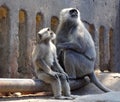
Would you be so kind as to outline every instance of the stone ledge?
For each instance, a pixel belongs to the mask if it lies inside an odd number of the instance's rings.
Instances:
[[[93,84],[91,83],[80,89],[75,91],[72,91],[72,94],[77,95],[76,98],[77,99],[71,100],[56,100],[52,98],[50,97],[52,96],[41,96],[31,95],[31,96],[29,95],[24,97],[20,96],[20,97],[1,98],[0,101],[5,102],[62,102],[60,101],[65,102],[120,102],[120,87],[119,89],[120,85],[120,74],[116,73],[97,73],[96,72],[97,76],[102,83],[106,86],[113,90],[113,92],[105,93],[104,93],[100,90]]]

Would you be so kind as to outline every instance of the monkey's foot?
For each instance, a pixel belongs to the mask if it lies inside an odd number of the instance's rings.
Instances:
[[[78,97],[78,95],[72,95],[69,97],[72,97],[74,99]]]
[[[56,98],[54,99],[65,100],[71,100],[76,99],[71,96],[57,96],[53,98]]]
[[[72,96],[64,96],[66,100],[72,100],[76,98],[77,97],[75,97],[71,95]]]

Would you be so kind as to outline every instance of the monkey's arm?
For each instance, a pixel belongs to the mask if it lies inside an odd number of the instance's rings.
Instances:
[[[80,53],[84,53],[84,47],[83,47],[76,43],[68,42],[64,42],[66,43],[61,43],[56,46],[59,48],[65,50],[72,50]]]
[[[64,70],[63,69],[58,62],[57,58],[54,59],[53,67],[57,68],[57,71],[61,72],[59,73],[64,73]]]
[[[51,67],[55,67],[53,68],[57,70],[57,72],[61,72],[60,73],[59,75],[63,77],[67,80],[69,80],[68,74],[66,73],[65,72],[58,62],[57,57],[55,55],[53,66]],[[58,69],[56,69],[56,68],[57,68]]]
[[[40,68],[46,73],[57,78],[58,78],[58,76],[56,72],[52,71],[50,67],[46,64],[44,60],[40,58],[37,58],[36,60],[36,64],[38,67],[39,68]]]
[[[34,64],[30,65],[33,67],[30,67],[32,73],[34,77],[38,79],[38,76],[33,65]]]
[[[91,50],[94,50],[90,48],[89,51],[85,52],[84,49],[84,47],[82,47],[79,45],[75,43],[71,43],[67,42],[68,43],[64,43],[58,44],[58,48],[65,50],[72,50],[76,52],[81,53],[88,59],[90,60],[94,60],[96,58],[94,56],[95,52]],[[61,51],[62,51],[62,50],[61,49]],[[87,54],[87,52],[88,52],[88,53]]]

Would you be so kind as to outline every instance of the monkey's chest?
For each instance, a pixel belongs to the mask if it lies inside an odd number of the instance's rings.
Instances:
[[[54,61],[54,50],[53,52],[50,48],[48,51],[48,53],[46,53],[45,62],[46,60],[47,65],[52,66]]]

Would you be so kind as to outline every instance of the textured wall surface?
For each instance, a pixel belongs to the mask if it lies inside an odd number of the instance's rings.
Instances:
[[[106,69],[111,71],[115,71],[120,72],[120,46],[119,48],[120,40],[120,30],[119,32],[120,25],[119,10],[120,12],[119,3],[120,5],[119,0],[0,0],[0,73],[1,77],[31,77],[30,66],[31,68],[31,54],[34,44],[34,42],[36,38],[36,33],[40,28],[45,27],[51,26],[51,28],[55,31],[57,24],[58,26],[59,18],[59,13],[61,9],[69,7],[75,7],[79,9],[81,14],[81,18],[87,28],[91,34],[95,42],[97,55],[96,66],[96,68],[100,68],[103,72]]]

